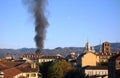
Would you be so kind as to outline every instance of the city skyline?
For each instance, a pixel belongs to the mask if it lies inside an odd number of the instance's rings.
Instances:
[[[100,44],[100,41],[103,42],[107,41],[112,42],[119,42],[120,38],[119,36],[120,30],[119,32],[120,26],[120,1],[118,0],[100,0],[80,1],[78,0],[74,1],[62,0],[58,1],[54,0],[48,0],[48,5],[45,7],[47,8],[46,12],[46,16],[48,20],[49,24],[47,31],[45,43],[44,48],[48,48],[65,47],[84,47],[88,39],[92,46]],[[34,38],[35,34],[34,27],[34,21],[32,15],[28,12],[27,8],[23,5],[22,1],[18,0],[13,1],[15,2],[4,0],[2,0],[0,3],[0,10],[1,8],[0,17],[0,32],[1,30],[0,36],[1,34],[0,43],[0,48],[22,48],[24,47],[33,48],[37,47],[35,45]]]

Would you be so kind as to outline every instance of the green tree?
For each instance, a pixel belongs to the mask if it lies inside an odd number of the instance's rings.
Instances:
[[[63,71],[63,76],[64,76],[69,72],[74,69],[74,68],[71,63],[63,60],[64,61],[60,61],[59,60],[58,65],[60,65]]]
[[[64,61],[58,61],[60,62],[56,62],[51,65],[48,71],[48,78],[65,78],[65,75],[69,72],[75,68],[70,64],[72,63]]]
[[[54,63],[49,67],[48,74],[48,78],[62,78],[63,76],[63,71],[61,67],[58,63]]]
[[[42,78],[47,78],[48,70],[48,69],[52,63],[53,62],[43,62],[45,63],[40,63],[39,66],[40,70],[39,68],[41,75],[42,73]]]

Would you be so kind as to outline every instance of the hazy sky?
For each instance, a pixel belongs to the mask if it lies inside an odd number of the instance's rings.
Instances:
[[[47,29],[47,31],[45,43],[44,48],[48,48],[65,47],[83,47],[87,41],[88,39],[92,46],[100,44],[100,39],[103,43],[104,41],[115,42],[120,42],[120,35],[119,37],[120,31],[120,0],[48,0],[48,5],[46,6],[47,10],[46,11],[46,15],[48,19],[49,25]],[[34,36],[35,36],[34,25],[34,21],[32,16],[28,11],[26,7],[22,4],[22,0],[0,0],[0,48],[21,48],[26,47],[30,48],[35,47]]]

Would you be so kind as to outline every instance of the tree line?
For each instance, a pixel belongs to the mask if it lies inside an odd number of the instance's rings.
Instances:
[[[60,61],[54,62],[46,62],[39,64],[40,68],[40,71],[42,78],[85,78],[85,76],[81,74],[79,70],[74,67],[71,63],[64,60]]]

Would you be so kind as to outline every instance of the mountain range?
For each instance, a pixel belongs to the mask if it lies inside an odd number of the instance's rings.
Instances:
[[[66,56],[72,52],[74,51],[75,52],[78,54],[82,53],[83,51],[84,53],[85,47],[67,47],[61,48],[63,47],[58,47],[54,49],[43,49],[42,52],[44,55],[53,55],[60,54],[64,56]],[[33,48],[22,48],[20,49],[0,49],[0,58],[7,56],[18,56],[22,55],[26,53],[35,53],[35,50],[37,49]],[[113,52],[120,51],[120,43],[111,43],[111,51]],[[94,46],[96,52],[99,52],[100,46],[101,45],[98,45]]]

